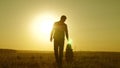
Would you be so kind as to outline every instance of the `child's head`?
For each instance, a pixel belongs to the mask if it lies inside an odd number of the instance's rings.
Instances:
[[[71,49],[71,44],[67,44],[67,49]]]

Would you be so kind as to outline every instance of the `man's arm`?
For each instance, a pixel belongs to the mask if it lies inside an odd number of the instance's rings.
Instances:
[[[67,40],[69,40],[68,28],[66,24],[66,27],[65,32]]]
[[[50,35],[50,40],[51,42],[53,38],[54,28],[54,24]]]

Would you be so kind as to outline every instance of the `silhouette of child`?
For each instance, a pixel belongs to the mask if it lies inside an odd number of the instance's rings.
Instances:
[[[68,63],[72,63],[73,61],[73,51],[71,45],[72,44],[67,44],[65,55],[66,62]]]

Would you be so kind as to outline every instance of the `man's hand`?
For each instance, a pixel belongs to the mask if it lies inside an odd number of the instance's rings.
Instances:
[[[52,37],[50,37],[50,42],[52,42]]]

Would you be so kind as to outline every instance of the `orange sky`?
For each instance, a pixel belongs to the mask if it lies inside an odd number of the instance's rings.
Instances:
[[[64,14],[68,17],[67,18],[66,24],[67,23],[69,28],[69,32],[70,36],[73,41],[72,45],[74,50],[94,51],[120,51],[120,26],[120,1],[116,0],[115,1],[111,0],[103,0],[105,1],[97,0],[58,0],[60,1],[54,0],[8,0],[4,0],[0,1],[0,48],[18,49],[21,50],[53,50],[53,46],[51,42],[50,43],[49,38],[48,34],[47,36],[41,33],[38,35],[34,35],[32,27],[31,23],[32,24],[36,22],[33,22],[37,16],[43,16],[47,14],[49,15],[53,15],[53,17],[55,21],[59,20],[59,17]]]

